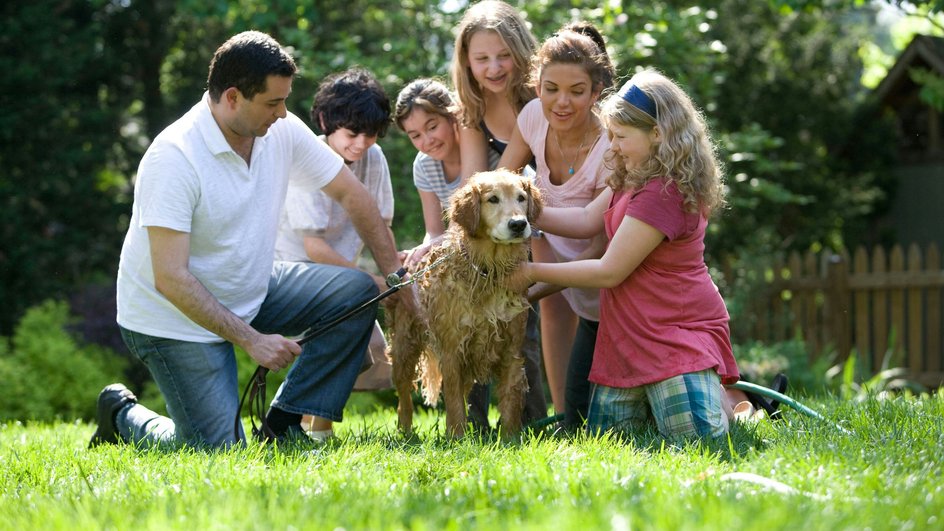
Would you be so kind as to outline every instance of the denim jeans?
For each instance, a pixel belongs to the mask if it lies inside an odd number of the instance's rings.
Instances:
[[[122,335],[129,349],[146,364],[165,399],[170,418],[163,417],[139,404],[124,408],[116,417],[117,430],[125,440],[139,444],[182,444],[194,446],[229,446],[245,438],[241,428],[238,438],[234,432],[239,396],[234,348],[229,342],[198,343],[153,337],[122,328]],[[292,413],[316,415],[335,421],[342,421],[342,412],[363,362],[376,314],[376,302],[305,344],[275,396],[271,405]],[[299,336],[316,325],[327,323],[375,296],[379,291],[370,276],[357,270],[321,264],[275,262],[267,295],[251,325],[261,333]]]

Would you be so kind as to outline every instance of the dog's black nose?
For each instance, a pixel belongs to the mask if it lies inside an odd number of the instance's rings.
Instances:
[[[515,233],[521,233],[524,231],[528,224],[527,220],[521,219],[513,219],[508,222],[508,227]]]

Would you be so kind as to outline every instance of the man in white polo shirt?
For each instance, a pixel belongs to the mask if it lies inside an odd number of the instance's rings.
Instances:
[[[246,31],[231,38],[217,50],[209,68],[207,93],[191,110],[157,136],[139,164],[130,226],[122,249],[118,275],[118,320],[126,345],[147,365],[165,398],[170,419],[139,405],[134,395],[120,383],[107,386],[98,397],[98,428],[89,446],[120,441],[224,447],[244,439],[243,432],[233,433],[239,398],[234,343],[259,364],[274,371],[290,368],[268,411],[267,422],[279,438],[300,432],[299,422],[303,413],[338,421],[361,366],[377,310],[369,307],[303,347],[287,337],[301,334],[311,326],[340,315],[379,293],[370,276],[357,270],[321,264],[272,262],[280,211],[291,179],[293,187],[323,191],[344,207],[379,266],[390,272],[399,269],[396,247],[373,199],[340,158],[300,120],[285,109],[296,67],[290,55],[268,34]]]

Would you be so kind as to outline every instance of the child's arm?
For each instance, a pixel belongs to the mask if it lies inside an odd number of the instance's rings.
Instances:
[[[603,219],[603,214],[608,207],[613,194],[612,189],[606,188],[592,201],[584,207],[544,207],[541,214],[536,223],[541,230],[557,235],[572,238],[590,238],[602,232],[604,228]]]
[[[311,261],[316,263],[327,264],[356,269],[359,267],[353,262],[348,260],[334,250],[323,238],[308,234],[303,235],[303,242],[304,248],[308,257]]]
[[[533,157],[530,147],[525,141],[516,122],[512,132],[512,136],[498,164],[498,168],[506,168],[519,173],[528,163]]]
[[[422,205],[426,232],[422,243],[411,249],[406,250],[401,253],[401,260],[404,266],[408,268],[415,266],[423,256],[428,253],[432,246],[439,242],[442,238],[445,231],[443,219],[442,205],[437,195],[433,192],[419,190]]]
[[[459,126],[459,144],[461,156],[461,166],[460,175],[463,180],[467,179],[474,174],[488,169],[488,143],[483,131]]]
[[[418,192],[421,202],[426,233],[424,240],[426,242],[444,233],[445,229],[443,218],[443,212],[442,205],[438,196],[433,192],[429,191],[419,190]]]
[[[589,259],[596,259],[602,257],[606,248],[606,237],[602,232],[592,238],[590,246],[574,258],[574,261]],[[533,303],[547,296],[565,289],[565,286],[550,284],[543,282],[539,282],[529,287],[527,295],[528,301]]]
[[[622,283],[663,240],[664,236],[659,230],[648,224],[631,217],[627,216],[621,224],[602,258],[594,260],[585,260],[562,263],[524,263],[516,275],[525,277],[525,285],[535,282],[545,282],[570,287],[597,288],[610,288]],[[514,284],[519,285],[516,278]]]

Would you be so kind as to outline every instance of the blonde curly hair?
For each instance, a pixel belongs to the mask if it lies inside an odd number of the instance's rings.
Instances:
[[[650,156],[647,162],[628,172],[619,154],[609,149],[606,156],[607,168],[613,170],[606,183],[615,190],[640,189],[652,179],[665,178],[674,181],[683,197],[686,210],[693,213],[703,213],[707,216],[725,205],[725,190],[722,165],[717,156],[717,149],[710,137],[706,121],[689,96],[674,82],[656,70],[646,69],[634,75],[619,92],[610,94],[601,105],[601,117],[606,125],[619,124],[649,132],[657,127],[661,140],[652,144]],[[655,118],[621,96],[631,85],[640,89],[654,104],[656,112]]]

